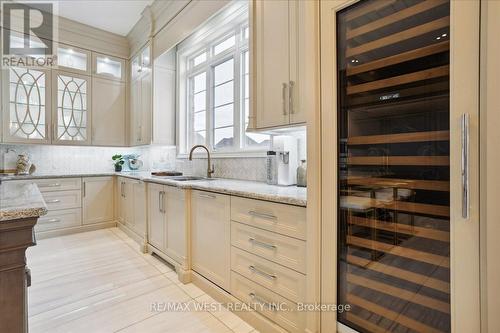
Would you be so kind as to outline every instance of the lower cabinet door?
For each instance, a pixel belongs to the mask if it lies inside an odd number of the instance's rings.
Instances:
[[[187,248],[186,231],[185,190],[169,186],[165,186],[165,195],[166,199],[165,203],[166,207],[166,254],[181,264],[185,263]]]
[[[226,195],[212,193],[199,191],[193,191],[191,204],[192,230],[192,261],[194,270],[223,289],[229,290],[230,282],[230,197]]]
[[[83,224],[91,224],[105,222],[113,220],[114,216],[114,190],[113,176],[107,177],[89,177],[83,178]]]
[[[166,222],[165,211],[165,193],[163,185],[148,183],[148,202],[149,206],[148,213],[148,243],[162,251],[165,251],[165,226]]]
[[[138,181],[134,181],[131,185],[132,192],[133,208],[133,230],[141,237],[145,235],[146,231],[146,220],[147,216],[146,203],[146,186],[144,182]]]

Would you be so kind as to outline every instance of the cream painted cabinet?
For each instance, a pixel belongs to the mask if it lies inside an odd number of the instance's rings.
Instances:
[[[121,223],[129,227],[133,224],[133,190],[132,183],[129,179],[122,177],[119,178],[120,184],[119,183],[120,196],[119,203]]]
[[[186,227],[187,223],[186,218],[186,197],[185,199],[186,192],[185,190],[170,186],[164,186],[164,205],[165,207],[164,212],[166,215],[166,246],[165,250],[167,255],[175,260],[179,263],[185,263],[187,254],[187,232]]]
[[[272,1],[263,1],[251,0],[252,59],[253,82],[252,103],[249,128],[262,129],[306,123],[306,108],[303,99],[307,72],[316,71],[314,57],[315,50],[308,47],[308,40],[314,39],[314,24],[307,21],[306,16],[316,7],[313,1],[278,0]]]
[[[49,70],[43,69],[30,69],[19,67],[11,67],[3,70],[1,74],[3,102],[1,106],[2,111],[3,142],[8,143],[29,143],[46,144],[51,142],[51,88],[50,80],[51,74]]]
[[[131,221],[129,221],[131,227],[139,236],[144,237],[146,233],[147,210],[146,203],[146,185],[144,182],[137,180],[132,180],[131,183],[131,199],[133,202],[133,212]]]
[[[118,177],[118,221],[124,225],[139,236],[144,237],[146,230],[146,185],[141,181],[122,177]]]
[[[92,77],[92,145],[109,146],[122,146],[126,145],[126,83],[121,81],[101,78],[97,77]]]
[[[149,183],[148,186],[148,242],[160,251],[165,251],[165,226],[166,222],[165,213],[165,190],[163,185]]]
[[[157,57],[154,61],[153,70],[153,105],[152,138],[152,144],[175,145],[175,126],[176,128],[175,115],[176,87],[176,51],[175,48]]]
[[[120,58],[114,57],[108,55],[92,52],[92,73],[93,77],[99,77],[114,80],[125,81],[125,60]]]
[[[87,50],[59,43],[57,49],[57,63],[58,69],[73,73],[89,75],[90,73],[91,52]]]
[[[194,270],[223,289],[229,290],[230,282],[230,196],[201,191],[193,191],[191,199],[191,224],[192,266]]]
[[[56,70],[52,70],[52,92],[53,108],[52,117],[53,135],[52,144],[58,144],[87,145],[91,143],[91,80],[90,76]]]
[[[151,245],[176,263],[186,266],[187,248],[187,232],[186,228],[187,224],[186,217],[186,194],[185,190],[170,186],[151,183],[148,184],[148,232],[149,242]]]
[[[113,193],[114,185],[114,178],[111,176],[107,177],[87,177],[82,179],[83,207],[83,224],[92,224],[110,221],[114,219],[114,197]]]
[[[131,146],[146,145],[151,143],[152,91],[152,75],[150,59],[150,48],[147,46],[140,51],[138,55],[132,59],[131,64],[130,103],[130,119],[129,134]]]

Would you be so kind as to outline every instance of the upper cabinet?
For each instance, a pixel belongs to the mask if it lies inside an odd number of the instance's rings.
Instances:
[[[175,48],[154,59],[153,72],[154,70],[153,81],[153,85],[152,138],[153,144],[175,145],[175,117],[176,85],[176,50]]]
[[[113,57],[106,55],[97,53],[93,53],[92,58],[93,58],[92,62],[93,66],[92,72],[93,76],[97,76],[108,79],[123,81],[125,81],[125,60],[119,58]]]
[[[252,56],[251,63],[252,81],[252,91],[249,129],[265,129],[305,123],[306,119],[307,101],[302,97],[306,94],[307,84],[314,85],[314,81],[308,82],[308,75],[313,75],[317,71],[315,55],[316,50],[308,44],[316,38],[314,18],[316,3],[307,1],[280,0],[272,1],[262,1],[252,0],[251,5],[251,14],[250,23],[252,35],[251,48]]]
[[[36,69],[17,67],[12,67],[2,71],[3,109],[3,133],[5,142],[20,143],[50,143],[51,138],[50,134],[51,112],[51,99],[50,70],[42,69]]]
[[[142,49],[138,53],[131,61],[130,102],[130,123],[129,132],[130,140],[129,144],[132,146],[151,144],[151,128],[152,106],[152,82],[151,59],[151,50],[149,44]]]
[[[70,72],[84,74],[90,74],[90,70],[91,52],[87,50],[82,49],[73,47],[68,45],[59,44],[57,48],[57,65],[59,69]]]
[[[123,59],[93,52],[92,59],[92,145],[109,146],[126,146],[126,91],[127,87],[126,83],[125,68],[126,61]]]
[[[59,71],[52,71],[53,103],[54,101],[53,112],[53,138],[52,143],[59,144],[91,144],[91,139],[90,127],[91,121],[91,112],[90,108],[91,102],[91,82],[89,76]]]
[[[118,81],[106,79],[98,77],[92,77],[92,145],[101,146],[126,146],[126,83]]]

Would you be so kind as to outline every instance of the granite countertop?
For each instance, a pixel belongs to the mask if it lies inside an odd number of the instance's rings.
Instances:
[[[238,196],[250,198],[300,206],[307,206],[307,189],[295,186],[282,186],[270,185],[261,182],[227,179],[200,180],[192,181],[176,181],[165,179],[150,177],[144,181],[166,184],[183,188],[188,188]]]
[[[3,177],[3,180],[58,178],[104,176],[120,176],[143,181],[175,186],[181,188],[189,188],[239,196],[244,197],[294,205],[306,207],[307,203],[307,189],[295,186],[285,186],[269,185],[262,182],[242,180],[216,178],[212,180],[177,181],[163,177],[152,176],[150,171],[140,171],[136,172],[104,172],[82,173],[36,173],[32,175],[22,176],[15,175]]]
[[[0,185],[0,223],[13,220],[24,218],[38,217],[47,214],[47,208],[42,196],[38,188],[35,184],[23,184],[7,182],[2,182]]]
[[[238,196],[300,206],[307,207],[307,189],[302,187],[292,186],[284,186],[270,185],[262,182],[243,180],[217,178],[209,180],[178,181],[162,177],[152,176],[150,172],[124,172],[120,173],[116,173],[116,175],[139,180],[184,188],[188,188]]]

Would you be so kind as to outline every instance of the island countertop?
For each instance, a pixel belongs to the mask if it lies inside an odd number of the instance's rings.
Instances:
[[[35,184],[30,183],[2,182],[0,185],[0,223],[13,220],[43,216],[47,213],[47,207],[43,198],[38,188]]]

